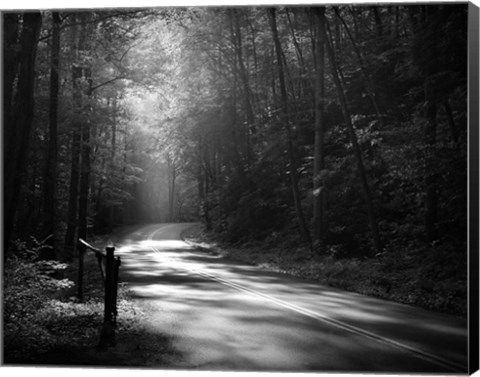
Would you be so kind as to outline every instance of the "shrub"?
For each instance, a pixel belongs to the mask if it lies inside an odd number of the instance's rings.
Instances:
[[[34,239],[33,247],[27,247],[26,242],[16,242],[14,246],[16,250],[10,254],[5,263],[4,270],[4,337],[5,359],[20,359],[34,350],[41,350],[49,341],[50,334],[42,325],[41,311],[56,291],[73,286],[73,282],[67,279],[54,279],[55,272],[66,268],[67,265],[54,261],[39,261],[38,256],[41,248],[46,247]]]

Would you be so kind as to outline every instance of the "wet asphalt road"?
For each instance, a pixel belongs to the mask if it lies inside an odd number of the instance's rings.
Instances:
[[[335,289],[282,274],[264,271],[257,267],[228,260],[220,256],[196,250],[181,240],[181,232],[193,224],[156,224],[132,228],[118,235],[116,253],[122,257],[120,280],[127,283],[138,303],[147,314],[149,332],[169,335],[175,352],[180,356],[173,367],[181,369],[240,371],[345,372],[389,373],[394,372],[425,373],[467,373],[467,326],[465,320]]]

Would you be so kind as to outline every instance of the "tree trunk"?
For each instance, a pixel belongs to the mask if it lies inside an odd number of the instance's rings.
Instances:
[[[4,143],[5,147],[4,184],[4,192],[5,214],[4,218],[5,228],[4,248],[8,251],[8,245],[13,235],[15,217],[18,207],[18,203],[26,157],[28,151],[34,110],[35,58],[42,19],[41,12],[28,12],[23,16],[23,25],[20,39],[21,53],[19,57],[19,66],[16,97],[13,106],[14,117],[5,124],[5,138]]]
[[[240,140],[237,129],[238,125],[237,114],[237,96],[238,76],[236,67],[237,63],[237,54],[235,54],[233,61],[233,80],[231,89],[232,95],[231,101],[230,101],[232,121],[231,122],[232,128],[231,132],[232,140],[232,150],[233,162],[234,168],[240,176],[244,177],[245,159],[245,155],[242,153],[244,149],[239,148],[243,140]],[[233,32],[233,24],[232,27],[231,33],[232,37],[232,43],[234,43]],[[207,146],[204,146],[205,150],[207,149]]]
[[[378,39],[379,37],[380,39],[383,35],[383,25],[378,6],[372,6],[371,9],[372,10],[375,22],[375,26]]]
[[[46,154],[46,162],[44,180],[44,192],[43,215],[44,220],[43,225],[42,237],[49,237],[48,244],[51,248],[43,257],[46,259],[55,259],[56,250],[56,239],[57,235],[56,228],[57,189],[56,185],[57,181],[58,138],[57,132],[58,118],[59,69],[60,41],[60,30],[61,20],[58,12],[52,12],[51,58],[50,87],[49,122],[48,147]]]
[[[111,131],[112,135],[111,136],[111,150],[110,169],[111,173],[115,171],[115,165],[116,147],[117,125],[117,98],[115,97],[112,104],[113,109],[113,115]],[[111,203],[109,207],[109,231],[113,233],[114,226],[115,220],[114,222],[115,212],[115,206]]]
[[[198,161],[197,172],[196,172],[198,188],[199,204],[199,209],[198,207],[200,217],[204,220],[207,230],[211,230],[211,223],[209,214],[209,210],[207,201],[207,197],[206,180],[202,166],[202,158],[203,152],[202,141],[200,137],[198,144],[198,148],[197,155]]]
[[[366,69],[364,60],[350,31],[345,21],[341,16],[339,11],[337,7],[334,7],[337,16],[343,24],[351,42],[359,63],[360,68],[367,90],[368,95],[376,112],[379,123],[383,129],[383,123],[382,114],[378,105],[375,92],[374,87],[370,79]]]
[[[174,213],[174,202],[176,183],[176,167],[174,162],[168,154],[167,154],[166,158],[167,162],[168,186],[168,207],[169,211],[168,220],[169,222],[173,222],[175,218]]]
[[[5,125],[7,126],[11,124],[12,114],[13,113],[12,104],[14,88],[14,84],[18,71],[18,53],[16,47],[18,40],[19,18],[19,14],[9,13],[4,13],[4,39],[3,54],[4,60],[3,81],[4,79],[3,88],[3,120]]]
[[[310,80],[309,82],[307,75],[307,71],[305,61],[300,46],[296,37],[294,28],[291,19],[289,11],[287,7],[285,10],[290,30],[296,53],[300,68],[300,73],[301,77],[300,82],[301,84],[300,97],[303,95],[308,95],[311,91],[309,87]]]
[[[452,139],[456,145],[457,142],[458,143],[459,136],[457,126],[456,126],[452,111],[448,99],[445,99],[444,103],[444,107],[451,133]]]
[[[88,232],[88,213],[90,178],[90,153],[91,149],[90,142],[90,122],[87,118],[89,114],[87,109],[90,107],[88,103],[92,94],[92,89],[91,70],[87,62],[81,62],[82,66],[78,67],[82,73],[80,93],[86,100],[87,103],[82,106],[81,136],[80,151],[80,173],[79,188],[78,211],[78,237],[86,240]],[[83,257],[86,250],[82,247],[79,254],[78,289],[78,300],[83,301],[83,293],[81,289],[83,282]],[[88,50],[81,43],[80,48],[81,53]],[[86,28],[84,23],[82,34],[86,36]]]
[[[79,196],[78,221],[78,232],[80,238],[86,239],[88,226],[88,201],[90,181],[90,125],[88,121],[82,122],[81,141],[81,150],[80,154],[81,158],[80,169]],[[87,69],[86,77],[89,77],[89,73]]]
[[[284,71],[282,61],[282,50],[278,34],[276,19],[276,13],[275,8],[268,8],[271,29],[275,47],[278,73],[280,85],[281,112],[282,116],[282,123],[283,123],[287,133],[287,143],[290,166],[290,173],[291,187],[298,221],[301,234],[308,246],[312,249],[311,237],[306,223],[301,204],[301,198],[298,183],[299,179],[297,162],[295,156],[292,139],[293,137],[291,128],[289,122],[288,103],[285,79]]]
[[[243,129],[242,145],[244,141],[243,153],[244,161],[249,165],[251,160],[250,135],[250,130],[255,130],[254,121],[254,115],[251,100],[252,95],[244,62],[242,48],[242,41],[240,25],[237,10],[233,9],[229,11],[231,40],[234,47],[235,53],[234,65],[233,66],[235,71],[234,90],[235,92],[237,85],[237,77],[236,72],[238,71],[243,94],[243,105],[246,117],[246,126]]]
[[[80,238],[85,239],[87,238],[88,228],[88,213],[90,178],[90,167],[91,163],[90,158],[91,153],[90,136],[90,122],[87,118],[89,117],[88,111],[90,99],[92,95],[92,88],[91,69],[88,62],[82,62],[82,80],[81,95],[85,98],[86,102],[82,107],[81,139],[80,164],[79,198],[78,219],[78,233]],[[80,46],[84,48],[80,49],[83,53],[87,52],[87,46]],[[86,35],[87,31],[84,24],[83,32],[82,34]]]
[[[437,107],[435,101],[429,96],[428,89],[425,89],[427,98],[424,110],[425,124],[425,137],[426,151],[425,164],[426,168],[425,175],[425,232],[427,240],[430,243],[438,239],[437,216],[438,199],[436,165],[436,137],[437,119],[436,121]]]
[[[313,180],[313,209],[312,230],[313,240],[317,248],[320,253],[324,252],[324,214],[325,210],[324,195],[325,186],[321,176],[322,172],[325,168],[324,159],[324,104],[325,100],[324,79],[324,35],[319,31],[324,28],[325,16],[325,7],[316,7],[312,8],[317,21],[316,46],[315,51],[316,55],[315,64],[315,126],[314,153]]]
[[[383,248],[381,242],[376,215],[374,210],[373,201],[367,179],[362,156],[348,108],[346,97],[342,86],[340,80],[338,73],[333,50],[327,38],[326,29],[324,28],[319,31],[323,34],[327,54],[330,64],[332,76],[336,89],[343,115],[349,134],[350,140],[352,144],[357,163],[358,170],[362,186],[364,199],[367,207],[367,214],[369,219],[370,229],[372,233],[373,244],[377,252],[381,252]]]
[[[259,90],[258,85],[259,87],[259,81],[257,77],[259,64],[258,61],[256,41],[256,35],[255,30],[251,22],[249,20],[249,27],[251,32],[250,37],[250,42],[252,46],[252,50],[254,63],[254,92],[252,95],[252,99],[253,103],[259,103],[258,94]],[[254,132],[257,130],[253,130]]]
[[[252,105],[251,100],[251,91],[245,66],[243,56],[243,52],[241,32],[238,12],[235,8],[232,11],[232,16],[234,20],[235,34],[235,46],[237,57],[238,65],[239,63],[240,76],[242,83],[244,95],[244,103],[248,125],[250,127],[254,127],[254,114]]]
[[[332,45],[339,53],[340,55],[342,52],[342,47],[343,49],[342,42],[342,36],[340,28],[340,23],[339,25],[338,19],[334,19],[334,39],[332,36]]]
[[[79,54],[83,49],[85,34],[82,30],[78,35],[76,26],[72,34],[72,42],[76,47],[77,60],[72,66],[73,99],[74,109],[74,119],[72,125],[71,158],[71,165],[67,222],[67,230],[65,236],[65,247],[66,257],[68,261],[72,260],[74,253],[76,249],[75,236],[77,229],[78,196],[79,190],[80,162],[81,139],[82,125],[82,111],[83,105],[82,82],[83,70],[78,60]]]
[[[202,136],[198,134],[198,169],[197,173],[198,189],[200,200],[200,214],[204,221],[206,226],[207,231],[212,229],[212,223],[210,213],[210,202],[209,197],[210,189],[209,180],[206,167],[205,166],[205,147],[204,142]]]
[[[328,22],[326,22],[325,25],[326,36],[326,40],[331,46],[330,50],[336,67],[336,71],[338,75],[340,82],[341,86],[346,86],[346,80],[342,70],[341,65],[337,65],[337,55],[334,46],[339,44],[334,41],[334,37],[333,34],[330,29],[330,26]]]
[[[438,46],[438,40],[437,33],[432,33],[430,37],[425,36],[425,31],[429,31],[435,24],[435,20],[437,9],[428,9],[422,8],[421,19],[422,17],[422,29],[418,30],[415,39],[422,56],[419,63],[424,75],[424,113],[425,127],[424,132],[426,152],[425,157],[425,175],[424,179],[425,189],[425,214],[424,218],[426,239],[430,244],[439,238],[438,227],[438,185],[436,141],[437,123],[437,102],[439,98],[439,85],[435,76],[439,68],[435,65],[439,55]],[[428,45],[424,44],[428,37]]]
[[[78,188],[79,176],[80,154],[81,132],[81,125],[77,119],[72,123],[71,156],[70,183],[69,188],[69,195],[67,219],[67,228],[65,238],[65,244],[66,260],[71,261],[73,257],[75,249],[75,242],[76,224],[78,204]],[[74,69],[73,78],[74,82],[75,82],[77,75]],[[78,101],[75,105],[78,106]]]

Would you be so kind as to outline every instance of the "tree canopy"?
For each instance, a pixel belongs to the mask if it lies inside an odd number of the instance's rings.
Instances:
[[[467,224],[467,4],[345,5],[318,7],[198,7],[87,11],[4,12],[4,164],[6,212],[4,221],[6,248],[15,238],[37,237],[50,243],[45,257],[69,260],[74,256],[75,237],[109,232],[116,226],[138,222],[201,221],[224,241],[234,243],[283,239],[308,249],[312,256],[374,258],[389,253],[419,252],[426,248],[445,248],[452,257],[465,259]]]

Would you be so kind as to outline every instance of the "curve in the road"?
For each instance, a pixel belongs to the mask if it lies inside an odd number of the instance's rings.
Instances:
[[[233,282],[188,266],[181,266],[190,272],[201,276],[207,279],[212,280],[229,287],[257,297],[298,313],[323,322],[338,328],[376,341],[410,353],[424,360],[455,372],[464,368],[464,365],[452,361],[446,360],[417,348],[360,328],[338,320],[336,320],[325,315],[287,302],[266,294],[257,291]],[[153,241],[155,236],[162,228],[155,230],[148,235],[148,240]],[[162,253],[153,243],[150,246],[153,252]]]

